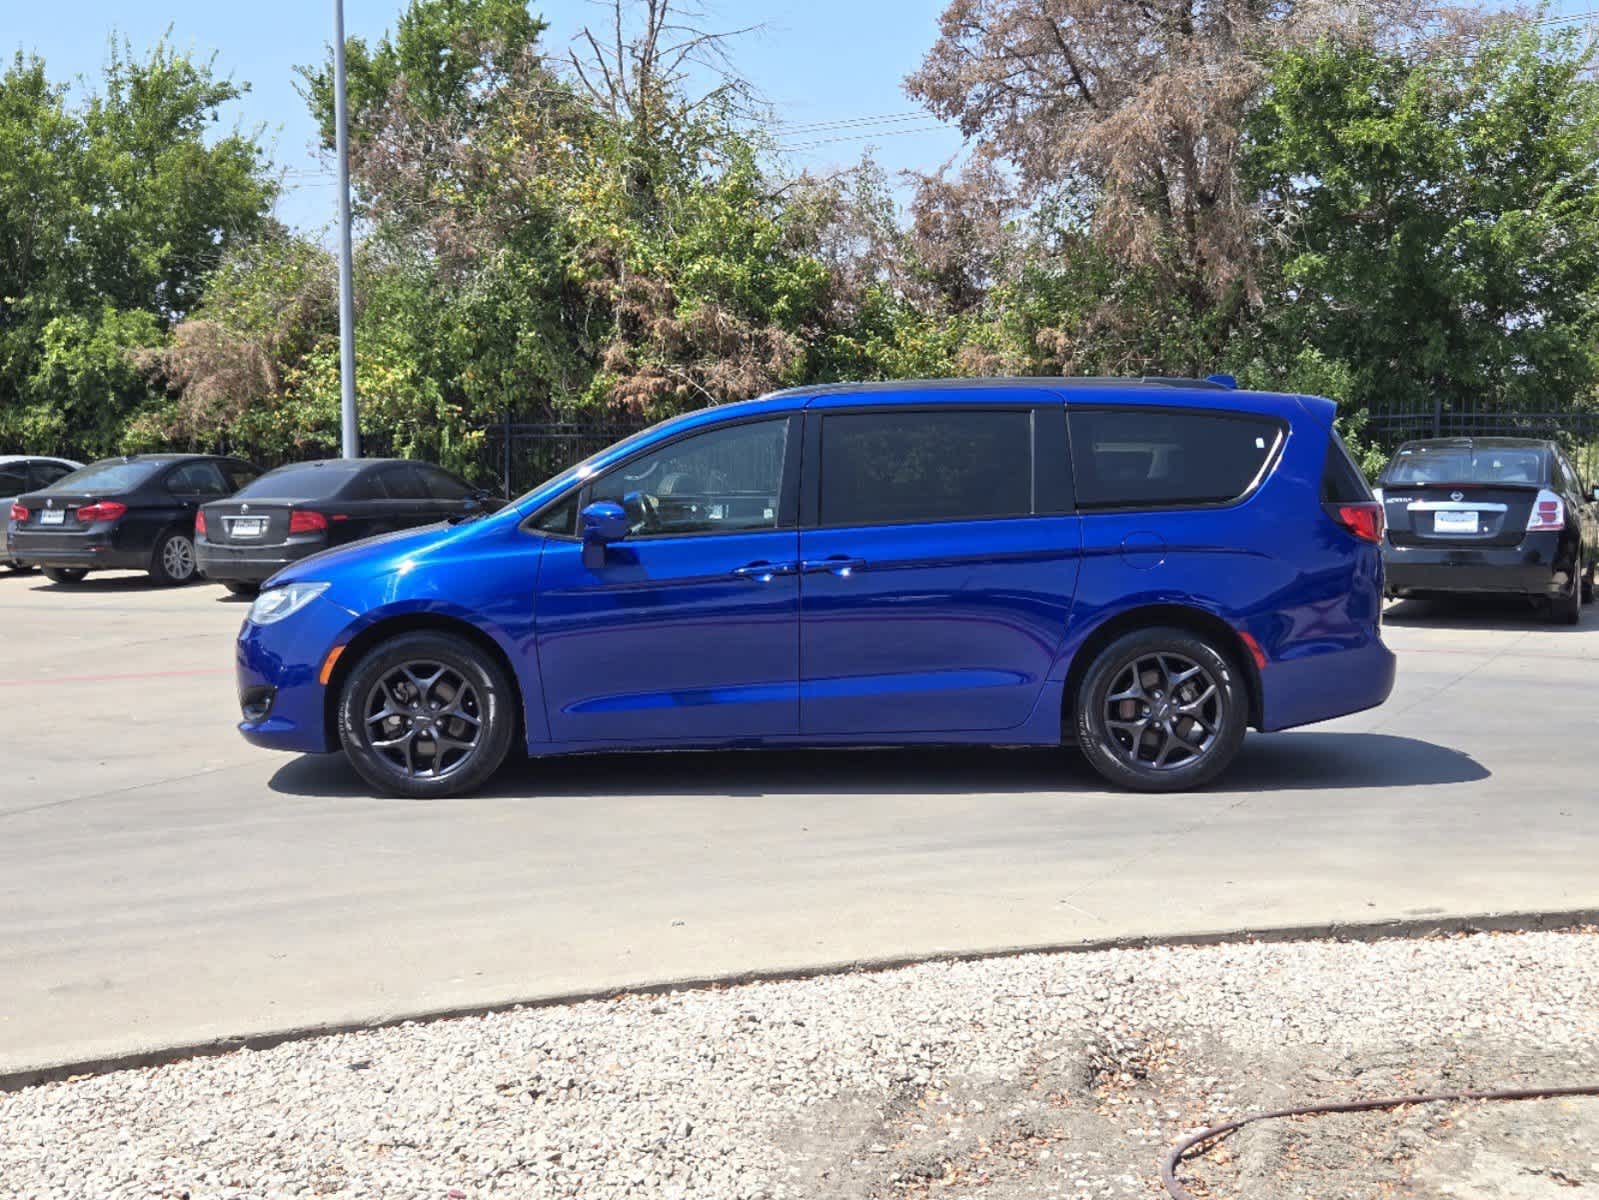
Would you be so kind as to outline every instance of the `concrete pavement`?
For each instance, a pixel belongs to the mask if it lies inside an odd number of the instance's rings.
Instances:
[[[1591,755],[1599,736],[1599,609],[1565,630],[1509,604],[1396,605],[1387,634],[1401,656],[1399,688],[1387,707],[1319,728],[1251,739],[1219,791],[1150,798],[1109,792],[1070,753],[1019,751],[749,753],[610,756],[512,765],[483,796],[431,803],[369,798],[340,758],[288,758],[250,749],[235,736],[230,641],[244,610],[217,587],[153,590],[139,577],[105,576],[68,590],[0,572],[0,695],[6,719],[0,789],[0,1072],[179,1043],[660,981],[874,959],[1144,935],[1514,910],[1599,908],[1599,814]]]

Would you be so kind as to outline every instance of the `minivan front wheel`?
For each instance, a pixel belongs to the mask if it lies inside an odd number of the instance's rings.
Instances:
[[[362,657],[345,681],[340,698],[338,728],[345,754],[365,781],[383,793],[412,798],[439,798],[465,793],[478,787],[500,766],[509,750],[516,726],[514,687],[494,658],[467,639],[450,634],[423,631],[399,636],[378,645]]]
[[[1075,721],[1078,741],[1089,762],[1108,780],[1129,789],[1152,792],[1180,791],[1200,787],[1224,770],[1241,746],[1248,719],[1247,692],[1237,668],[1225,653],[1203,637],[1178,628],[1153,628],[1126,634],[1103,649],[1087,670],[1076,698]]]

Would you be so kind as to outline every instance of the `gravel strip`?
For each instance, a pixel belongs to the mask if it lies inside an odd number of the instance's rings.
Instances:
[[[0,1195],[50,1198],[339,1196],[455,1200],[479,1196],[766,1198],[855,1196],[1146,1197],[1156,1193],[1159,1156],[1184,1131],[1248,1109],[1427,1089],[1582,1083],[1599,1078],[1599,933],[1590,930],[1353,944],[1313,942],[1038,955],[544,1008],[344,1035],[0,1094]],[[1219,1190],[1228,1172],[1270,1171],[1270,1135],[1195,1166]]]

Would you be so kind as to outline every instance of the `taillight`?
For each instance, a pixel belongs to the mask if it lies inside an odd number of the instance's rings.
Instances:
[[[206,523],[203,510],[196,512],[194,527],[194,532],[196,536],[202,536],[206,534]]]
[[[322,514],[315,511],[295,511],[291,513],[288,533],[293,534],[319,531],[328,529],[328,519]]]
[[[1527,531],[1558,531],[1565,529],[1565,517],[1564,504],[1561,498],[1549,490],[1540,490],[1528,520]]]
[[[28,509],[19,503],[13,503],[10,507],[10,519],[19,523],[26,522],[30,514]]]
[[[1381,543],[1386,529],[1385,511],[1382,505],[1374,502],[1327,504],[1329,515],[1356,537],[1372,543]]]
[[[103,520],[112,520],[122,517],[127,511],[127,505],[114,501],[100,501],[92,504],[80,506],[77,511],[77,518],[80,523],[85,523]]]

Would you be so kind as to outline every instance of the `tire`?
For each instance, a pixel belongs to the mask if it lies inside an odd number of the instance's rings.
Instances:
[[[497,660],[470,641],[454,634],[423,632],[400,635],[367,651],[345,679],[339,699],[338,732],[348,759],[364,780],[376,790],[394,796],[429,799],[460,795],[476,789],[498,769],[509,751],[517,725],[516,690]]]
[[[256,582],[223,580],[223,585],[230,594],[240,597],[256,597],[260,591],[260,585]]]
[[[46,579],[53,584],[63,586],[74,585],[83,581],[88,572],[84,569],[45,567],[43,573]]]
[[[192,539],[187,533],[172,531],[160,538],[152,554],[149,575],[154,582],[163,586],[176,586],[190,583],[200,578]]]
[[[1575,625],[1580,622],[1584,588],[1582,582],[1584,570],[1579,556],[1570,578],[1570,586],[1564,594],[1552,599],[1550,605],[1550,618],[1554,623],[1562,625]]]
[[[1243,742],[1249,715],[1248,693],[1241,671],[1228,655],[1205,637],[1178,628],[1155,627],[1126,634],[1103,649],[1090,665],[1076,694],[1074,723],[1078,742],[1089,763],[1107,780],[1127,789],[1145,792],[1173,792],[1200,788],[1229,766]],[[1167,714],[1164,721],[1148,719],[1155,714]]]
[[[23,574],[32,572],[35,568],[32,564],[26,564],[10,560],[5,560],[2,564],[7,571],[14,573]]]
[[[1581,594],[1581,603],[1594,604],[1596,591],[1596,564],[1589,562],[1586,572],[1582,575]]]

